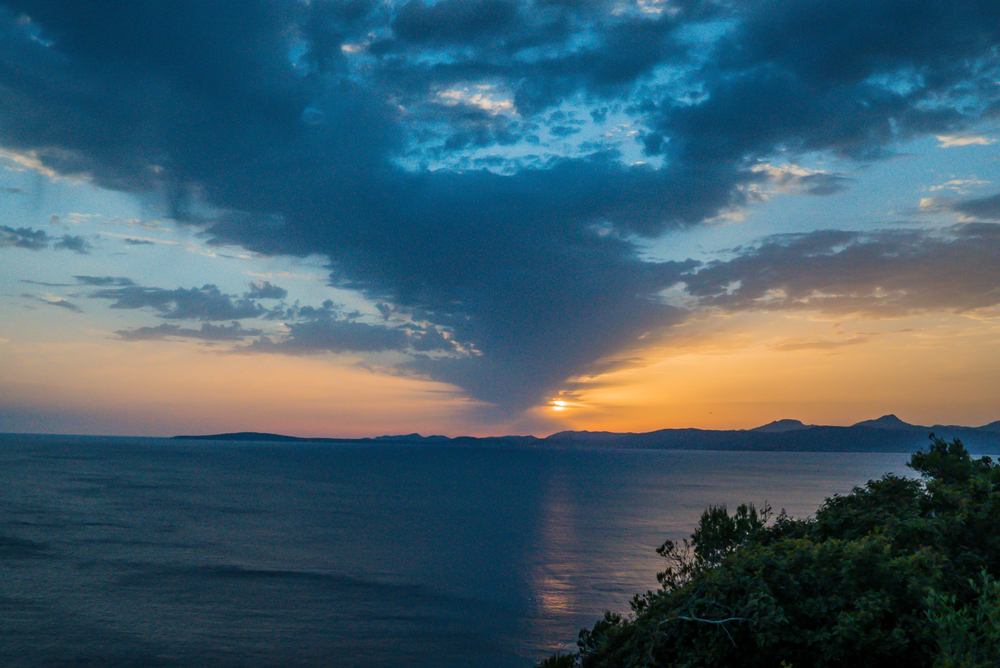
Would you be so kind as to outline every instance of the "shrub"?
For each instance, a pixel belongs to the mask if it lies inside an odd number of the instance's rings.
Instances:
[[[796,666],[971,668],[1000,665],[1000,584],[994,579],[1000,567],[1000,471],[989,458],[972,459],[960,441],[946,442],[933,436],[930,451],[913,454],[909,465],[923,476],[921,480],[887,475],[847,494],[826,500],[811,520],[795,520],[782,513],[771,523],[769,510],[741,504],[732,515],[724,506],[708,507],[688,541],[666,542],[656,551],[668,561],[658,578],[661,588],[633,598],[629,616],[608,613],[590,629],[581,631],[576,654],[554,657],[541,665],[551,668],[608,668],[644,666],[754,668]]]

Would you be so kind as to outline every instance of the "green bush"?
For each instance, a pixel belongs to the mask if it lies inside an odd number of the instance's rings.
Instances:
[[[957,607],[955,594],[947,594],[931,591],[928,597],[928,616],[935,631],[939,652],[933,668],[994,668],[1000,664],[1000,583],[984,570],[978,579],[969,581],[975,597],[967,606]]]
[[[664,543],[657,551],[667,562],[658,590],[634,597],[628,616],[611,613],[580,634],[577,654],[554,657],[541,665],[550,668],[604,668],[662,666],[678,668],[877,667],[975,668],[1000,665],[1000,584],[994,578],[1000,569],[1000,471],[989,458],[972,459],[960,441],[946,442],[933,436],[930,451],[913,454],[909,464],[923,480],[887,475],[845,495],[826,500],[811,520],[796,520],[782,513],[771,522],[769,510],[741,504],[732,515],[723,505],[707,508],[689,540]]]

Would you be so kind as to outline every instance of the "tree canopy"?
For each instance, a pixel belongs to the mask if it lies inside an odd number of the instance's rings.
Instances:
[[[609,612],[591,628],[580,631],[577,653],[553,656],[540,664],[540,668],[641,668],[795,668],[872,667],[982,668],[1000,665],[1000,581],[1000,478],[1000,468],[988,457],[973,459],[960,441],[946,442],[931,435],[930,449],[913,454],[908,465],[920,475],[920,479],[887,474],[845,495],[828,498],[811,519],[793,519],[782,512],[772,519],[770,509],[741,504],[732,514],[724,505],[706,508],[689,541],[665,542],[657,551],[667,561],[657,590],[634,596],[628,615]]]

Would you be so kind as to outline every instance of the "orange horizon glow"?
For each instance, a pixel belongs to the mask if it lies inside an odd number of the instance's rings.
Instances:
[[[709,319],[684,331],[685,340],[665,338],[660,346],[642,351],[647,361],[569,383],[572,390],[519,417],[489,423],[476,418],[477,405],[452,386],[370,368],[351,357],[225,354],[184,342],[120,342],[98,333],[81,342],[0,343],[0,370],[5,378],[0,391],[18,397],[22,411],[37,412],[41,433],[47,410],[84,427],[72,433],[157,436],[252,431],[304,436],[348,438],[408,433],[485,436],[530,433],[541,437],[562,430],[642,432],[668,428],[747,429],[788,417],[808,424],[847,425],[893,412],[907,423],[979,426],[998,419],[1000,352],[996,321],[945,314],[894,320],[827,321],[798,315],[756,314],[735,318]],[[865,342],[853,342],[859,328],[867,332]],[[823,344],[838,339],[852,343],[840,347]],[[779,319],[781,336],[773,335]]]

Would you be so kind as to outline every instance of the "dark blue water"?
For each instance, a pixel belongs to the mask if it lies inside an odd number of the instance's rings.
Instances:
[[[579,627],[591,625],[606,609],[625,610],[632,594],[655,587],[659,543],[688,535],[703,508],[710,503],[768,502],[798,517],[812,514],[822,499],[891,470],[902,473],[907,455],[865,454],[676,452],[422,446],[290,445],[101,438],[0,436],[0,666],[266,666],[524,668],[557,650],[573,648]]]

